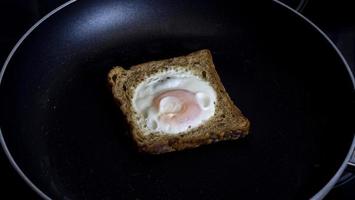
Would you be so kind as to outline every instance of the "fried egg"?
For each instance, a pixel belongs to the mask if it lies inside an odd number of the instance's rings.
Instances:
[[[135,88],[132,100],[132,104],[137,117],[137,121],[147,134],[151,133],[172,134],[177,134],[185,132],[201,125],[212,117],[215,112],[216,96],[216,92],[208,82],[188,71],[184,70],[178,70],[178,67],[174,67],[174,70],[168,70],[163,72],[159,72],[150,76],[143,81]]]

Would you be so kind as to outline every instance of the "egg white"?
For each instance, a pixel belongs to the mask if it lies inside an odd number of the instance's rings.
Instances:
[[[212,86],[206,81],[195,75],[191,72],[183,70],[179,70],[178,67],[174,67],[174,70],[168,70],[163,72],[159,72],[147,78],[139,84],[135,89],[132,100],[132,104],[136,114],[136,119],[141,129],[143,129],[145,134],[157,133],[162,134],[179,134],[185,132],[190,129],[198,127],[213,116],[215,112],[216,96],[216,92]],[[187,90],[195,94],[196,100],[200,106],[202,113],[195,117],[190,123],[186,124],[173,125],[159,121],[159,110],[153,106],[153,99],[160,94],[164,92],[179,89]],[[168,102],[169,106],[177,107],[181,105],[174,105],[176,102]]]

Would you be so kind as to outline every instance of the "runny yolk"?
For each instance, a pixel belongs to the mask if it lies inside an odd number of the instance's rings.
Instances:
[[[153,103],[155,107],[159,110],[159,120],[165,123],[175,126],[181,124],[185,124],[190,122],[200,115],[202,111],[196,99],[195,94],[187,90],[181,89],[175,89],[177,90],[172,90],[161,93],[160,95],[154,98]]]

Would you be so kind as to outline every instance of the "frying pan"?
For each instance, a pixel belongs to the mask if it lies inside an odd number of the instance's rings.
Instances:
[[[30,29],[21,39],[10,54],[1,72],[0,99],[1,143],[11,163],[29,185],[44,199],[248,199],[260,198],[275,199],[316,199],[324,197],[345,168],[350,155],[349,149],[353,147],[354,127],[350,115],[353,111],[354,79],[344,58],[327,36],[311,22],[298,13],[277,1],[257,6],[246,3],[231,4],[214,1],[142,1],[89,0],[85,1],[70,1],[47,15]],[[137,153],[127,134],[128,130],[121,113],[114,104],[106,83],[106,74],[113,65],[128,66],[146,61],[174,57],[204,48],[211,49],[217,70],[232,99],[252,123],[250,136],[239,140],[209,145],[195,149],[155,156]]]

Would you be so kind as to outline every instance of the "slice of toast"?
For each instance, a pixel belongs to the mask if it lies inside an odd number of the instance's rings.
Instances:
[[[118,66],[111,69],[108,75],[108,82],[111,87],[114,98],[122,110],[131,129],[131,134],[140,151],[153,154],[157,154],[197,147],[201,145],[226,140],[234,140],[240,137],[248,134],[250,124],[248,120],[234,104],[225,89],[218,75],[212,60],[211,54],[209,50],[201,50],[192,53],[186,56],[182,56],[163,60],[148,62],[133,66],[128,70]],[[215,114],[202,124],[197,127],[178,134],[165,134],[160,132],[147,134],[138,122],[135,110],[134,110],[132,101],[135,89],[137,85],[153,74],[178,66],[190,72],[209,83],[216,92]]]

